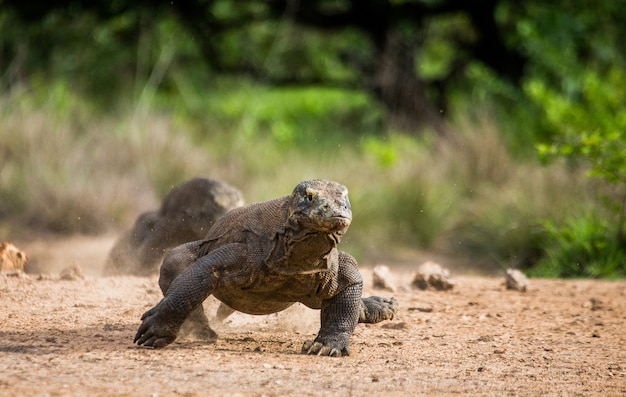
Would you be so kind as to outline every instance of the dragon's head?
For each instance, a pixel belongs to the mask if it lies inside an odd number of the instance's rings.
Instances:
[[[336,182],[325,180],[312,180],[299,183],[295,188],[292,194],[292,201],[290,207],[290,219],[295,222],[306,228],[321,232],[342,235],[348,228],[352,219],[351,205],[348,196],[348,189],[343,185]]]

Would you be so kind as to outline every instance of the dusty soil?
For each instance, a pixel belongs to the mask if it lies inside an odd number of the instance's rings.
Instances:
[[[352,356],[341,358],[315,357],[299,355],[302,342],[316,335],[319,313],[297,305],[279,314],[259,317],[235,314],[216,327],[221,339],[212,344],[182,339],[162,350],[135,347],[131,342],[142,313],[161,299],[156,277],[99,277],[100,268],[113,238],[76,238],[72,239],[19,244],[27,251],[38,272],[50,273],[41,277],[35,274],[20,277],[0,274],[0,396],[40,395],[45,396],[81,395],[102,396],[239,395],[243,396],[302,395],[328,396],[361,395],[485,395],[626,396],[626,282],[577,280],[573,281],[532,279],[527,293],[505,290],[502,277],[456,276],[457,284],[451,292],[411,290],[408,286],[412,270],[392,268],[401,308],[395,321],[374,325],[359,325],[352,339]],[[83,279],[61,280],[58,273],[64,266],[78,264],[87,276]],[[372,290],[371,264],[361,266],[366,282],[366,294],[391,294]],[[207,300],[206,309],[211,315],[217,304]]]

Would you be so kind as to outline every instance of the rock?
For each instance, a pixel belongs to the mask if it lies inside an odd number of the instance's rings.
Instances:
[[[3,271],[2,274],[7,277],[13,277],[23,279],[28,279],[29,277],[23,270],[19,270],[17,271]]]
[[[433,310],[434,310],[432,306],[427,304],[423,304],[414,308],[409,308],[409,310],[415,310],[420,312],[427,313],[433,312]]]
[[[373,287],[376,289],[382,289],[387,290],[392,292],[396,292],[397,288],[391,280],[391,276],[389,267],[385,265],[376,265],[373,270]]]
[[[408,327],[407,323],[403,322],[389,322],[391,323],[386,323],[382,325],[381,324],[381,328],[388,329],[405,329]]]
[[[494,341],[494,337],[491,335],[482,335],[476,340],[479,342],[492,342]]]
[[[76,264],[69,266],[61,270],[60,274],[60,278],[63,280],[76,281],[74,280],[84,279],[85,277],[80,266]]]
[[[529,282],[526,276],[520,270],[516,269],[509,268],[506,272],[506,288],[512,290],[516,290],[522,292],[526,292]]]
[[[7,272],[22,272],[28,260],[26,253],[18,248],[13,244],[9,242],[3,242],[0,246],[0,271]]]
[[[586,308],[590,309],[593,311],[602,310],[603,308],[603,304],[601,300],[591,297],[588,301],[583,304],[583,307]]]
[[[450,278],[448,270],[434,262],[428,261],[420,265],[416,273],[413,275],[412,286],[423,290],[430,288],[437,290],[443,291],[452,289],[456,282]]]

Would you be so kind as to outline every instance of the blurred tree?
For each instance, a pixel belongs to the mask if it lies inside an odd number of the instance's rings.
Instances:
[[[218,48],[219,44],[213,38],[219,32],[234,27],[238,29],[254,20],[267,19],[278,21],[285,20],[318,30],[335,32],[337,37],[349,29],[358,31],[365,40],[347,45],[339,50],[339,57],[357,72],[359,88],[367,88],[384,104],[389,112],[391,125],[406,131],[427,125],[442,133],[446,131],[441,114],[446,111],[446,89],[453,79],[473,60],[483,62],[501,76],[517,83],[522,76],[525,58],[519,53],[505,45],[502,28],[495,22],[498,0],[454,1],[433,1],[341,0],[337,1],[317,0],[302,1],[290,0],[272,0],[268,1],[246,1],[216,2],[176,2],[172,4],[183,20],[202,40],[204,57],[218,70],[225,70]],[[433,79],[424,79],[418,74],[419,52],[425,41],[425,26],[432,17],[463,14],[469,22],[459,27],[457,33],[447,37],[456,51],[467,55],[453,59],[454,65]],[[258,64],[237,64],[276,83],[320,83],[346,84],[346,81],[333,81],[318,75],[301,78],[289,74],[275,75]],[[355,56],[354,44],[369,48],[371,56],[367,58]],[[353,78],[349,85],[356,84]],[[317,54],[323,52],[323,46]]]
[[[444,134],[446,130],[442,115],[447,113],[451,94],[456,90],[478,92],[491,89],[502,94],[504,86],[512,86],[514,91],[528,80],[538,79],[568,95],[572,95],[571,71],[603,59],[612,59],[625,48],[621,38],[626,32],[626,3],[619,1],[558,0],[554,2],[502,0],[208,0],[161,2],[119,0],[109,1],[34,1],[2,0],[3,17],[11,29],[2,39],[0,66],[6,70],[9,58],[24,65],[24,43],[29,40],[38,62],[50,58],[60,39],[69,45],[78,38],[64,35],[63,29],[77,19],[83,20],[84,33],[91,34],[97,43],[117,41],[118,45],[109,57],[137,56],[143,50],[127,44],[136,44],[143,32],[156,26],[158,21],[176,19],[188,35],[179,34],[175,29],[169,31],[174,46],[194,46],[198,49],[185,52],[191,62],[200,56],[212,73],[244,74],[271,84],[320,84],[368,90],[386,106],[393,127],[414,132],[427,125]],[[107,28],[95,35],[102,20],[108,23]],[[507,93],[509,100],[518,101],[519,97]],[[25,25],[13,23],[14,16]],[[52,37],[43,35],[56,30]]]
[[[458,1],[311,0],[307,1],[283,0],[259,1],[202,0],[156,4],[145,1],[40,1],[28,2],[5,0],[2,4],[12,10],[29,26],[48,24],[56,15],[58,28],[62,30],[65,18],[76,18],[106,20],[126,18],[129,23],[116,32],[119,38],[138,35],[145,20],[175,14],[194,39],[211,70],[218,73],[245,73],[273,84],[327,84],[368,89],[387,107],[392,124],[402,129],[412,130],[416,127],[430,126],[440,133],[446,131],[440,115],[446,111],[446,90],[450,82],[473,58],[483,62],[498,74],[517,82],[522,75],[525,59],[519,54],[505,45],[502,28],[495,21],[496,0]],[[455,56],[451,66],[433,78],[419,76],[419,52],[426,39],[433,40],[438,37],[425,37],[425,26],[432,17],[459,13],[465,15],[467,20],[455,34],[447,35],[454,50],[465,56]],[[315,67],[315,57],[331,60],[332,56],[348,67],[350,72],[333,74],[331,68]],[[55,45],[37,45],[38,59],[46,59]],[[284,63],[281,68],[278,61],[266,61],[271,51],[276,51]],[[288,37],[272,37],[282,24],[290,25],[281,33],[289,33]],[[305,49],[310,45],[317,48],[307,53]],[[45,43],[52,38],[37,37]],[[275,48],[279,39],[283,48]],[[323,51],[334,51],[330,56]],[[333,46],[333,40],[341,43]],[[18,47],[12,50],[17,55]]]

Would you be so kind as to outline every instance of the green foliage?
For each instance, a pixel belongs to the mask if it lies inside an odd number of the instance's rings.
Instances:
[[[592,161],[593,172],[605,178],[624,181],[624,167],[623,144],[626,132],[626,72],[626,59],[620,32],[623,27],[614,23],[626,16],[626,8],[613,2],[599,2],[592,10],[584,0],[572,0],[553,3],[529,3],[524,8],[524,12],[516,22],[520,42],[533,60],[533,65],[523,87],[524,91],[533,102],[541,113],[542,126],[556,142],[552,145],[548,144],[541,145],[541,154],[548,155],[583,156]]]
[[[469,19],[466,15],[459,13],[454,14],[438,16],[428,19],[423,33],[424,38],[424,42],[418,53],[418,75],[426,81],[435,81],[449,75],[458,62],[459,58],[463,58],[467,55],[462,51],[459,51],[458,42],[462,37],[464,41],[470,41],[475,39],[475,33],[472,28]]]
[[[604,78],[592,71],[587,71],[582,74],[581,98],[574,100],[552,90],[539,82],[535,82],[528,87],[531,96],[545,105],[546,119],[550,126],[561,131],[553,144],[539,144],[539,153],[547,159],[554,156],[563,156],[575,158],[584,158],[590,162],[592,175],[605,179],[611,183],[626,184],[626,112],[626,72],[613,67]]]
[[[558,132],[553,142],[538,145],[538,151],[544,160],[549,161],[557,157],[564,157],[574,161],[583,160],[590,169],[589,174],[616,185],[616,191],[608,195],[609,201],[608,208],[613,211],[612,222],[592,219],[588,216],[571,220],[565,228],[557,228],[548,223],[547,227],[555,244],[548,249],[549,260],[539,267],[548,273],[555,273],[559,276],[613,276],[620,273],[626,260],[626,247],[624,233],[626,214],[626,108],[626,72],[617,68],[609,68],[604,76],[600,76],[597,71],[585,70],[579,74],[580,82],[576,97],[568,96],[549,88],[538,80],[528,86],[529,93],[538,102],[544,104],[546,124]]]
[[[399,157],[398,148],[395,143],[387,139],[370,135],[362,137],[361,142],[361,146],[366,153],[374,158],[379,167],[383,169],[388,169],[397,164]]]
[[[369,133],[379,131],[381,125],[382,111],[365,93],[320,87],[284,88],[271,88],[258,85],[224,82],[205,105],[205,111],[209,111],[225,124],[238,125],[237,132],[242,134],[242,138],[248,139],[254,136],[266,134],[283,147],[314,145],[319,148],[336,144],[343,141],[357,131]]]
[[[523,87],[524,91],[539,115],[537,127],[544,131],[543,138],[537,146],[541,158],[547,163],[563,156],[573,165],[582,165],[593,176],[614,185],[615,189],[602,189],[602,194],[608,198],[613,215],[598,210],[593,214],[573,215],[563,227],[554,226],[562,223],[550,218],[544,223],[549,243],[545,248],[547,257],[538,266],[538,274],[557,276],[601,276],[616,275],[615,267],[626,254],[624,242],[624,230],[626,214],[626,116],[626,72],[626,59],[621,38],[622,25],[616,25],[616,21],[626,16],[626,7],[610,2],[599,2],[592,11],[586,2],[574,0],[551,3],[527,3],[516,23],[519,43],[533,61]]]
[[[591,213],[572,217],[566,221],[565,226],[558,227],[551,221],[545,221],[546,238],[544,245],[546,256],[531,270],[530,275],[541,277],[598,277],[613,278],[626,276],[626,248],[618,244],[610,231],[609,223]]]

